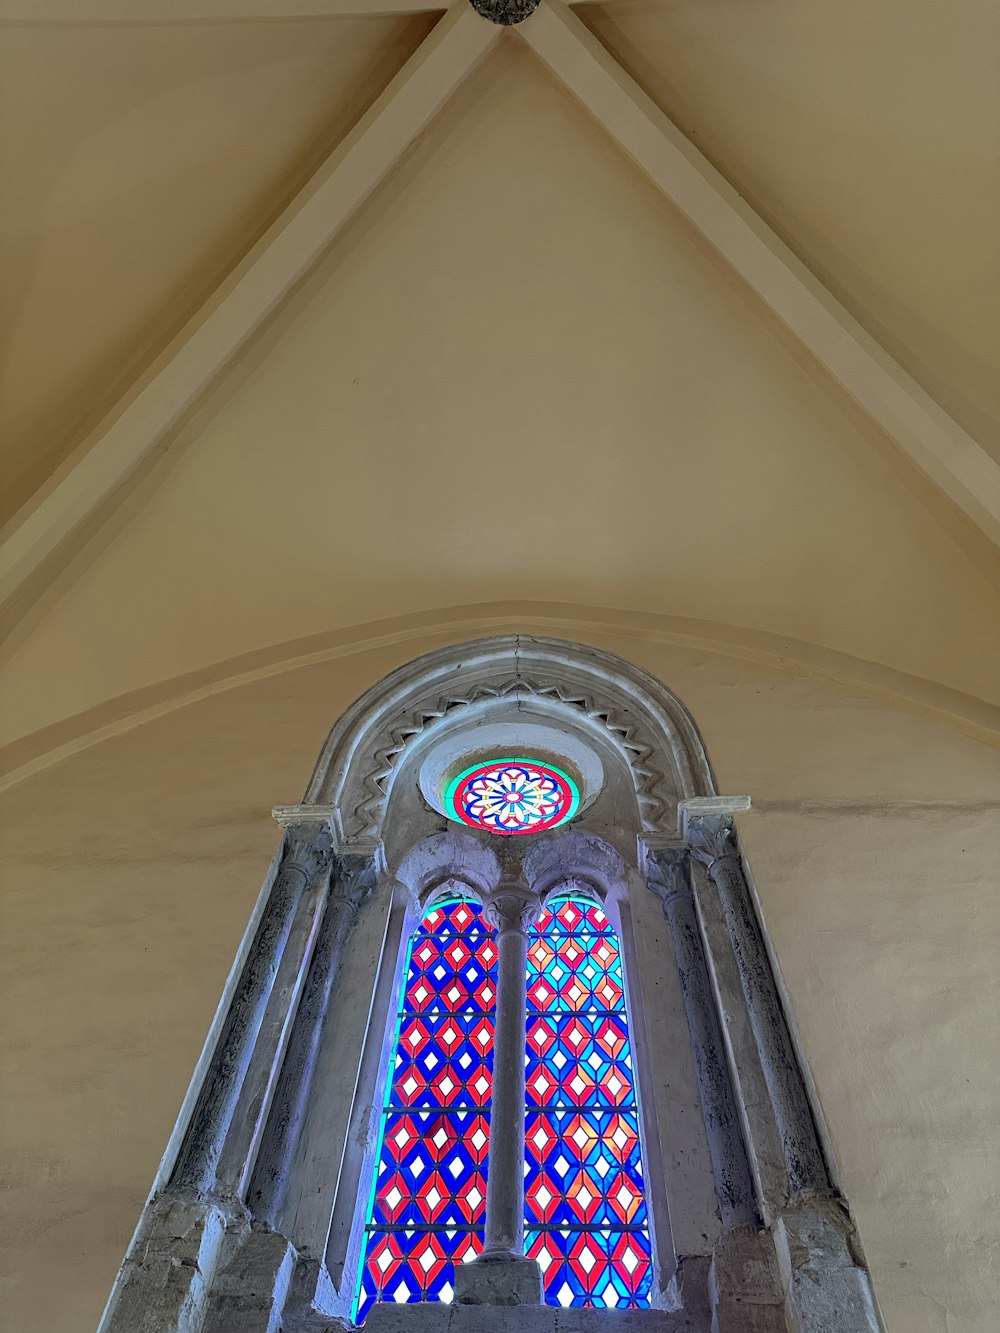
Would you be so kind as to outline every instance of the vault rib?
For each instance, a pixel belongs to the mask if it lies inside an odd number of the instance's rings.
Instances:
[[[1000,466],[890,357],[748,205],[690,141],[668,119],[568,7],[557,0],[544,0],[533,16],[515,30],[551,72],[565,86],[657,188],[690,221],[819,364],[922,473],[1000,547]]]
[[[154,366],[123,399],[57,475],[49,489],[27,504],[6,528],[0,548],[0,613],[8,628],[26,611],[29,601],[74,553],[74,537],[86,541],[88,522],[139,465],[159,445],[340,232],[497,39],[502,29],[485,22],[464,4],[446,14],[345,140],[340,144],[231,275],[186,326]]]
[[[161,445],[213,381],[339,233],[501,34],[500,27],[480,19],[463,0],[453,5],[386,90],[255,247],[160,358],[44,489],[10,522],[0,547],[0,618],[9,629],[111,511],[131,474]],[[1000,546],[1000,467],[864,331],[660,111],[565,5],[544,0],[534,15],[514,30],[666,197],[707,239],[816,361],[900,450],[991,540]],[[242,6],[281,6],[284,0],[211,0],[240,13]],[[45,0],[43,11],[55,13],[66,0]],[[342,13],[359,0],[328,0]],[[410,0],[384,0],[385,5],[409,5]],[[96,9],[115,0],[89,0]],[[0,0],[8,8],[21,0]],[[210,0],[186,0],[190,7]]]

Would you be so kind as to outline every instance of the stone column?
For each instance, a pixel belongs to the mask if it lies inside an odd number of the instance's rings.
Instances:
[[[754,1188],[715,998],[712,989],[694,900],[687,849],[662,849],[648,857],[647,884],[660,899],[671,931],[697,1078],[699,1099],[709,1152],[723,1233],[715,1245],[709,1268],[709,1289],[713,1333],[786,1333],[782,1292],[772,1239],[760,1230]]]
[[[472,1263],[455,1267],[455,1303],[462,1304],[520,1305],[541,1303],[541,1274],[537,1262],[524,1257],[524,1164],[527,931],[540,909],[537,898],[518,885],[502,885],[489,897],[485,914],[497,928],[498,953],[490,1139],[483,1255]]]
[[[789,1196],[774,1225],[776,1256],[783,1284],[788,1327],[798,1333],[877,1333],[881,1326],[852,1221],[831,1182],[806,1089],[740,859],[731,816],[723,811],[698,811],[694,801],[681,806],[682,830],[692,852],[705,866],[718,895],[783,1152]]]
[[[230,1249],[239,1247],[249,1231],[246,1210],[238,1198],[224,1198],[218,1187],[217,1172],[280,963],[306,886],[329,868],[332,860],[329,810],[298,807],[295,818],[280,820],[287,831],[282,857],[231,1000],[225,1021],[168,1185],[146,1209],[137,1235],[126,1258],[101,1325],[102,1333],[160,1333],[164,1330],[202,1329],[213,1290]]]
[[[647,884],[660,900],[671,931],[696,1072],[700,1105],[712,1164],[716,1195],[723,1229],[756,1226],[758,1221],[754,1189],[729,1069],[724,1041],[704,954],[689,874],[687,850],[663,849],[648,857]]]
[[[304,888],[318,875],[327,871],[332,861],[332,843],[327,812],[315,818],[302,817],[300,821],[288,824],[283,856],[234,993],[226,1021],[179,1154],[170,1185],[202,1194],[213,1192],[216,1181],[216,1169],[232,1120],[274,979]]]
[[[686,816],[685,834],[692,853],[702,861],[719,896],[769,1096],[781,1139],[790,1195],[807,1190],[829,1190],[830,1182],[809,1102],[765,947],[739,857],[732,820],[729,815]]]
[[[336,859],[328,898],[305,985],[286,1053],[247,1198],[253,1216],[278,1231],[281,1209],[284,1202],[315,1073],[316,1064],[332,996],[348,936],[353,928],[361,902],[374,888],[376,876],[375,860],[371,856],[347,855]]]

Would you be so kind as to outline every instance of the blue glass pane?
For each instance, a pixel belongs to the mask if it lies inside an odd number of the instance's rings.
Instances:
[[[526,1090],[525,1210],[528,1252],[541,1263],[546,1304],[608,1308],[648,1306],[651,1281],[651,1260],[637,1109],[620,950],[608,918],[600,907],[583,898],[566,898],[540,917],[529,943]]]
[[[381,1124],[379,1149],[360,1269],[355,1321],[361,1323],[375,1300],[406,1302],[451,1299],[454,1263],[474,1256],[481,1249],[488,1155],[497,951],[492,929],[484,923],[479,905],[454,900],[425,915],[411,943],[392,1059],[392,1072]]]
[[[526,1081],[527,1106],[635,1105],[635,1098],[627,1022],[622,1004],[621,1012],[608,1014],[583,1011],[567,1013],[551,1010],[544,1014],[529,1015],[527,1026],[528,1071]]]
[[[459,1013],[403,1015],[394,1064],[392,1091],[400,1106],[413,1107],[488,1106],[491,1097],[493,1054],[493,1014],[465,1017]]]
[[[640,1232],[617,1232],[613,1230],[587,1231],[568,1229],[542,1231],[529,1229],[526,1235],[526,1252],[538,1261],[542,1271],[546,1304],[566,1306],[592,1306],[600,1308],[648,1307],[651,1288],[651,1271],[648,1235]]]
[[[420,1112],[391,1113],[386,1119],[370,1224],[400,1227],[409,1225],[468,1226],[481,1220],[485,1197],[489,1126],[487,1116],[479,1112]]]
[[[433,1231],[408,1230],[383,1232],[369,1231],[367,1235],[355,1321],[361,1324],[375,1301],[407,1302],[431,1300],[450,1301],[453,1293],[454,1264],[470,1260],[482,1250],[481,1234],[455,1230]]]
[[[636,1111],[597,1110],[592,1107],[582,1111],[529,1112],[526,1127],[526,1208],[530,1219],[551,1226],[648,1226]]]

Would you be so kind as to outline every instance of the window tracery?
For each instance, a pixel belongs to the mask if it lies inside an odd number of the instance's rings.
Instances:
[[[506,758],[473,765],[460,772],[452,781],[445,796],[445,809],[450,818],[470,826],[505,835],[537,833],[557,827],[573,817],[580,803],[580,793],[576,783],[568,773],[552,764],[524,758]]]

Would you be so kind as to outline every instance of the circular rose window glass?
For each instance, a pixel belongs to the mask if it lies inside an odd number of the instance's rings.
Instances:
[[[570,776],[559,768],[527,758],[500,758],[465,769],[450,783],[445,795],[445,812],[450,818],[467,825],[502,834],[525,834],[553,828],[571,818],[579,806],[580,798],[577,785]]]

